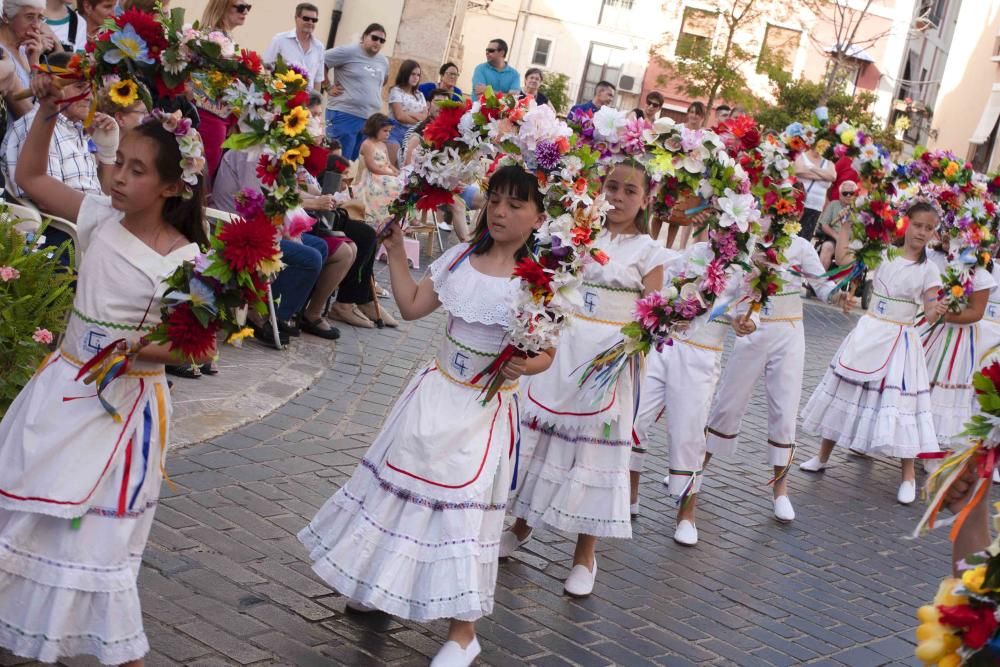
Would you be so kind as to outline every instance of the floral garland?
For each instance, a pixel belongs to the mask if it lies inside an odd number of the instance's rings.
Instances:
[[[451,202],[465,184],[482,178],[486,160],[498,147],[502,152],[492,160],[492,167],[514,164],[536,174],[548,218],[535,236],[536,243],[530,255],[518,263],[513,275],[521,280],[517,299],[511,307],[508,343],[482,373],[473,378],[473,384],[485,379],[483,403],[490,401],[502,384],[501,369],[514,356],[532,356],[554,346],[574,310],[585,264],[591,261],[607,262],[606,256],[593,247],[608,208],[595,177],[598,156],[590,147],[578,143],[567,123],[558,119],[550,106],[537,104],[533,98],[498,95],[488,88],[478,101],[461,103],[443,102],[436,118],[427,125],[412,166],[403,171],[404,189],[390,208],[393,217],[386,225],[400,222],[412,210],[431,210]],[[449,267],[451,271],[485,239],[481,237],[472,240],[467,251]]]
[[[168,289],[163,301],[160,324],[129,350],[116,342],[87,362],[88,378],[102,387],[123,373],[140,348],[153,342],[166,344],[178,357],[189,361],[203,357],[214,345],[219,332],[231,343],[251,335],[235,313],[245,304],[266,314],[263,298],[268,282],[281,268],[278,232],[301,202],[295,179],[314,141],[308,130],[308,95],[306,74],[278,60],[273,74],[263,70],[261,58],[253,51],[241,50],[221,32],[204,32],[184,24],[184,11],[178,7],[167,16],[129,9],[108,20],[96,37],[89,40],[85,54],[75,55],[67,69],[39,68],[65,81],[88,80],[94,89],[110,84],[109,94],[119,105],[128,106],[140,99],[151,108],[150,85],[160,97],[183,94],[190,83],[210,98],[221,99],[232,107],[238,119],[238,132],[227,139],[225,147],[259,153],[263,197],[251,197],[238,218],[217,228],[206,251],[165,279]],[[178,136],[185,183],[190,185],[201,163],[191,145],[188,121],[161,116],[161,122]]]

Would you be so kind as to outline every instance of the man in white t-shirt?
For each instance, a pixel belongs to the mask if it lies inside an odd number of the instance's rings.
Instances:
[[[299,66],[306,70],[311,88],[319,92],[324,76],[324,45],[313,35],[319,19],[319,11],[315,4],[303,1],[295,7],[295,29],[277,34],[272,40],[262,59],[267,63],[274,63],[280,55],[286,63]]]
[[[806,192],[805,210],[801,219],[801,228],[799,235],[807,240],[811,240],[818,220],[826,202],[827,191],[836,178],[836,172],[835,165],[820,154],[813,145],[799,155],[795,160],[794,171],[795,175],[802,184]]]

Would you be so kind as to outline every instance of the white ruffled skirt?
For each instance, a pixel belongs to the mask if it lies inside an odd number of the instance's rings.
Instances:
[[[942,446],[961,446],[964,438],[957,437],[964,429],[973,412],[975,405],[975,394],[972,385],[972,374],[979,369],[979,357],[987,348],[983,348],[980,333],[980,323],[970,325],[957,325],[944,324],[922,334],[929,376],[930,396],[936,435]]]

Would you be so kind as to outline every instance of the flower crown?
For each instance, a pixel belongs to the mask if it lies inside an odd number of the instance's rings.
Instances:
[[[204,171],[206,164],[203,141],[199,133],[193,126],[191,120],[185,117],[179,110],[169,113],[163,111],[159,109],[153,109],[151,117],[161,124],[164,129],[175,136],[182,158],[180,164],[182,171],[182,181],[186,184],[182,197],[189,200],[193,195],[193,189],[198,183],[198,178]]]

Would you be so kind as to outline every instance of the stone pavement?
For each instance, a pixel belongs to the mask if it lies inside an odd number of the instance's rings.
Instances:
[[[561,595],[573,548],[568,536],[543,530],[500,570],[495,613],[477,626],[484,649],[480,665],[851,665],[912,665],[913,610],[933,597],[939,578],[949,571],[947,543],[940,534],[917,541],[904,541],[921,509],[897,505],[898,465],[886,460],[849,460],[835,453],[836,466],[816,477],[794,470],[790,482],[798,518],[792,525],[780,525],[771,518],[765,454],[766,402],[758,392],[747,415],[739,461],[714,461],[700,498],[699,546],[687,549],[672,542],[675,507],[665,496],[660,481],[667,468],[663,432],[659,431],[642,487],[642,509],[631,541],[604,540],[599,546],[600,575],[593,597],[577,601]],[[167,467],[177,489],[165,488],[139,580],[152,651],[147,665],[422,665],[434,654],[446,631],[446,623],[416,624],[379,615],[360,618],[344,614],[344,600],[313,576],[295,535],[354,469],[404,383],[433,353],[444,317],[439,314],[396,330],[359,331],[346,327],[333,364],[312,387],[261,421],[174,453]],[[805,401],[854,318],[812,303],[805,308],[808,342]],[[801,435],[799,461],[815,453],[817,441]],[[0,664],[17,664],[9,655]]]

